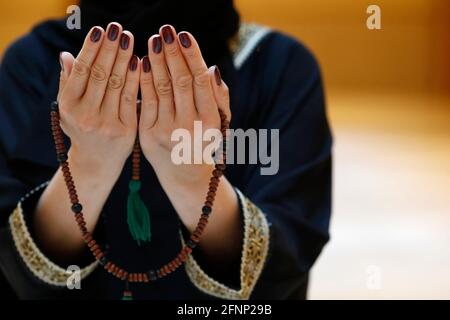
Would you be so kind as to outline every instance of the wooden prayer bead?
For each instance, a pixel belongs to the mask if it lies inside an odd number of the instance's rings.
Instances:
[[[213,169],[213,173],[214,177],[218,177],[217,178],[221,177],[223,173],[221,172],[223,171],[215,169],[214,171]]]
[[[202,208],[202,213],[206,214],[210,214],[212,210],[211,207],[212,206],[206,205],[205,204]]]
[[[163,268],[164,271],[166,271],[164,272],[168,274],[172,272],[171,271],[169,267],[167,266],[169,265],[165,265]]]
[[[209,180],[213,183],[218,184],[219,183],[219,179],[217,177],[213,177]]]
[[[209,183],[204,205],[201,209],[202,213],[195,230],[191,235],[187,243],[180,251],[177,256],[166,264],[155,271],[151,270],[145,273],[130,273],[107,260],[105,254],[87,229],[75,185],[70,171],[65,143],[64,135],[61,129],[57,102],[53,102],[51,106],[50,119],[51,128],[57,156],[68,192],[72,210],[75,214],[75,220],[79,227],[84,241],[90,249],[93,255],[107,271],[123,281],[136,282],[147,282],[154,281],[167,275],[174,271],[187,260],[193,249],[200,240],[202,234],[208,222],[208,218],[212,211],[213,204],[221,177],[225,169],[227,140],[229,122],[224,112],[219,110],[221,125],[220,129],[223,137],[221,157],[224,163],[217,163],[212,173]],[[132,168],[132,180],[140,181],[140,172],[141,150],[138,139],[136,139],[133,149],[131,160]]]
[[[84,236],[83,237],[84,241],[87,243],[91,241],[92,239],[92,235],[89,233],[88,233]]]

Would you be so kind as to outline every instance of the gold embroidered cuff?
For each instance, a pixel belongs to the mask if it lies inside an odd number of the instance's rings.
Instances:
[[[242,206],[244,221],[244,240],[242,252],[242,257],[240,269],[240,290],[232,289],[217,281],[208,276],[201,268],[192,256],[190,255],[185,265],[185,269],[192,283],[200,290],[208,294],[222,299],[239,300],[248,300],[263,269],[269,249],[269,240],[270,236],[268,223],[265,216],[259,208],[248,199],[237,189],[236,190]]]
[[[27,227],[23,214],[21,202],[20,201],[17,207],[9,218],[9,223],[14,243],[17,250],[24,263],[34,276],[48,284],[61,287],[67,285],[67,280],[72,274],[49,260],[38,248],[32,238]],[[99,262],[96,261],[79,271],[81,279],[87,277],[97,266]]]

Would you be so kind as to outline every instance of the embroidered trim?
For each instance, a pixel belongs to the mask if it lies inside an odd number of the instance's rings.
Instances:
[[[11,232],[15,246],[24,263],[34,276],[48,284],[62,287],[67,285],[67,280],[73,274],[63,268],[55,264],[46,257],[39,249],[32,238],[27,227],[23,214],[22,203],[33,194],[48,185],[48,181],[34,189],[21,199],[17,207],[10,216],[9,221]],[[85,278],[94,271],[99,262],[95,261],[81,270],[80,273],[81,279]]]
[[[233,53],[233,57],[234,63],[236,69],[240,69],[244,63],[260,42],[271,30],[270,29],[256,24],[246,23],[242,23],[239,29],[237,36],[231,41],[230,46]]]
[[[205,293],[222,299],[239,300],[248,300],[263,269],[268,254],[270,233],[269,232],[269,226],[266,218],[262,211],[248,199],[236,188],[242,207],[244,219],[244,240],[240,270],[240,290],[232,289],[217,281],[208,276],[201,268],[192,256],[190,255],[185,265],[185,269],[192,283],[200,290]]]

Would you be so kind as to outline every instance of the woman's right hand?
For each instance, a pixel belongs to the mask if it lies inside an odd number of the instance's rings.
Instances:
[[[76,59],[68,52],[60,53],[61,67],[60,85],[58,97],[61,122],[61,126],[65,134],[70,137],[71,143],[69,154],[72,163],[86,172],[99,175],[103,172],[118,177],[126,160],[131,153],[137,132],[137,124],[136,103],[139,85],[140,66],[139,59],[133,55],[133,35],[127,31],[122,31],[122,27],[117,23],[109,23],[105,33],[101,27],[92,27],[85,40],[83,46]]]
[[[140,71],[140,62],[136,56],[132,56],[133,46],[133,36],[116,23],[110,23],[105,33],[100,27],[95,27],[88,33],[83,46],[76,59],[69,53],[65,52],[60,55],[62,67],[58,97],[62,129],[72,142],[69,151],[69,164],[83,210],[88,230],[92,232],[95,228],[102,209],[132,150],[137,132],[137,116],[136,103],[139,85]],[[70,202],[61,168],[52,179],[39,200],[34,217],[35,233],[42,248],[57,261],[73,261],[85,246],[70,209]]]

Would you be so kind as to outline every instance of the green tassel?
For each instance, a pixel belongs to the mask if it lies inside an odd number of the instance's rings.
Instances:
[[[130,232],[133,237],[138,243],[139,245],[143,242],[150,242],[151,238],[151,232],[150,219],[148,210],[143,201],[139,193],[141,186],[141,182],[137,180],[131,180],[129,184],[129,190],[130,190],[127,203],[127,220]]]
[[[133,300],[132,294],[131,291],[125,291],[123,295],[122,300],[126,300],[129,301]]]

